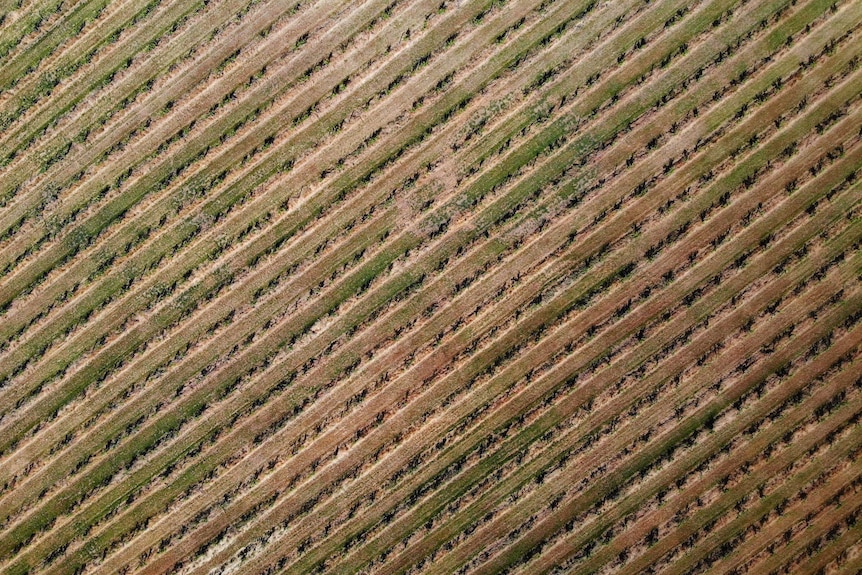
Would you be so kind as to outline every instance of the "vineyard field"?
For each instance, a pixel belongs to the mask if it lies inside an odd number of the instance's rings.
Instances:
[[[820,574],[862,575],[862,1],[833,0],[0,0],[0,573],[11,575],[259,575]]]

